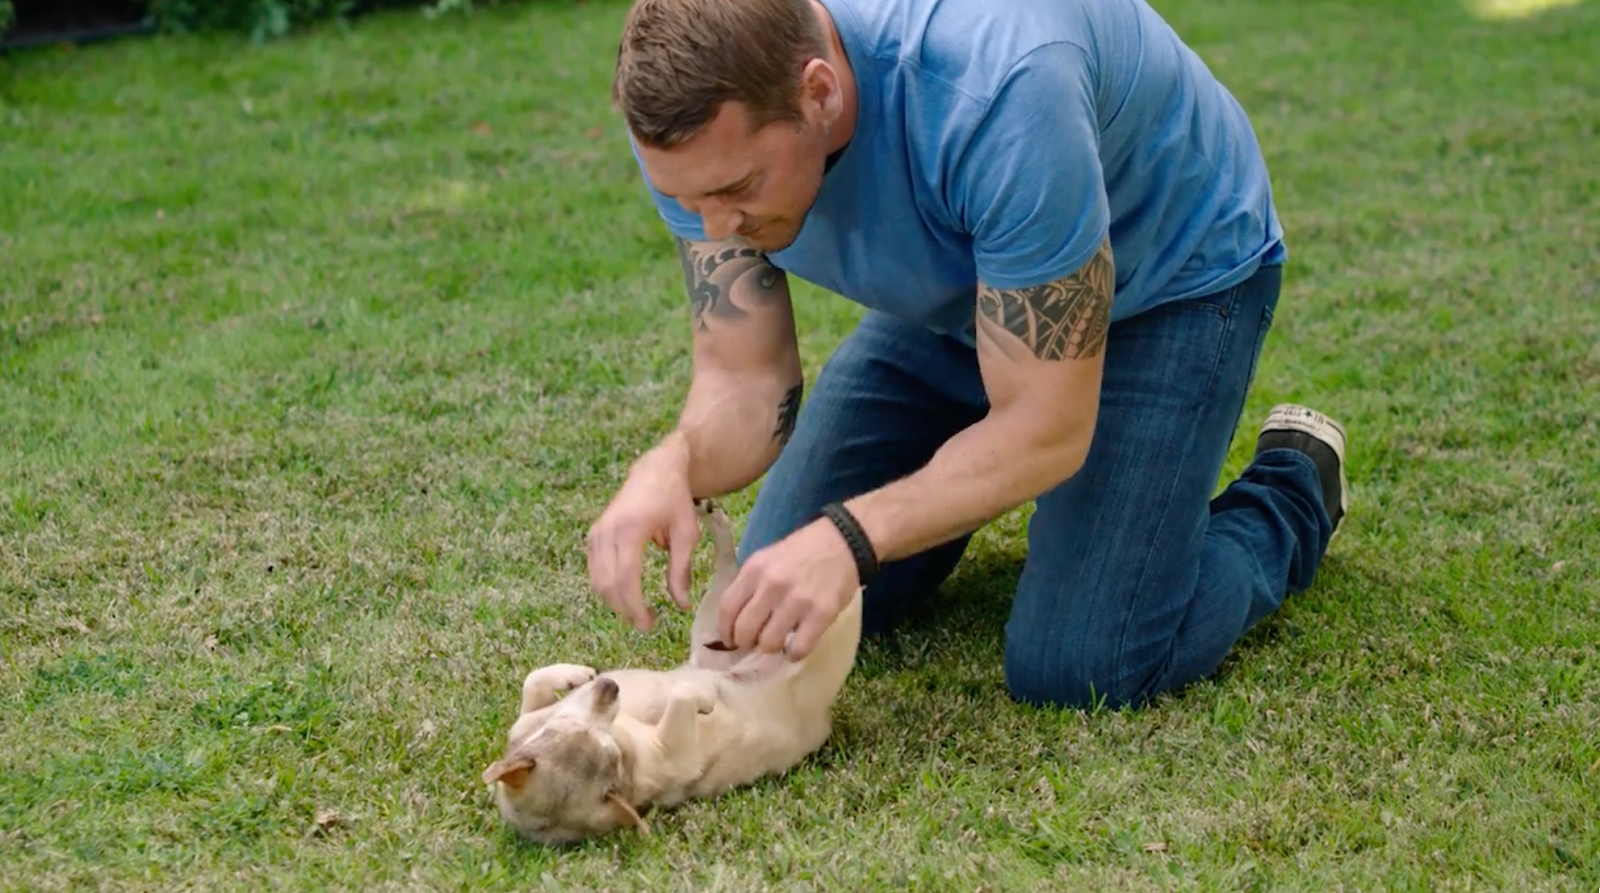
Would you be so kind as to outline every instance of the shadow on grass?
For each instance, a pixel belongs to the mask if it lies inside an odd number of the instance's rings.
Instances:
[[[912,675],[921,677],[920,688],[929,692],[957,689],[977,697],[1004,695],[1003,671],[1005,628],[1024,561],[1022,553],[971,553],[938,591],[909,610],[892,632],[864,640],[855,674],[865,682]],[[1222,685],[1261,652],[1289,646],[1305,633],[1309,619],[1351,600],[1347,596],[1394,587],[1394,580],[1382,573],[1370,580],[1363,565],[1333,553],[1326,558],[1311,589],[1288,595],[1282,608],[1245,633],[1206,682]],[[1184,699],[1184,691],[1157,703]]]
[[[1004,627],[1011,609],[1013,593],[1023,566],[1022,555],[971,551],[938,590],[907,609],[891,632],[864,639],[857,671],[866,679],[911,671],[929,671],[934,679],[942,671],[976,663],[988,663],[998,671],[1002,664],[1004,649]]]

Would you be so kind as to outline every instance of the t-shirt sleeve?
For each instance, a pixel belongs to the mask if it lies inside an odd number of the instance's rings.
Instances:
[[[642,181],[659,215],[673,234],[683,239],[693,241],[705,239],[702,220],[699,215],[691,213],[675,200],[662,194],[651,184],[648,174],[638,153],[637,147],[630,135],[629,142],[630,148],[638,165]]]
[[[1009,289],[1040,285],[1076,271],[1092,257],[1109,231],[1109,205],[1099,158],[1099,132],[1092,72],[1082,48],[1069,44],[1051,44],[1032,51],[1013,68],[978,120],[952,168],[951,200],[972,238],[978,280],[991,287]]]

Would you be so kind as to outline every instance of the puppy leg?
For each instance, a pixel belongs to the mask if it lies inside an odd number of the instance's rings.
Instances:
[[[674,686],[674,694],[679,698],[694,703],[697,714],[708,714],[714,710],[719,700],[718,693],[714,684],[700,680],[694,681],[679,681]]]
[[[663,712],[655,727],[655,735],[662,750],[670,758],[678,754],[694,750],[697,742],[697,728],[696,721],[699,715],[710,713],[715,707],[717,698],[715,690],[712,686],[696,682],[680,682],[672,688]]]
[[[713,686],[697,683],[681,683],[673,687],[660,718],[654,728],[654,747],[650,749],[659,761],[652,775],[659,779],[662,791],[657,800],[660,806],[674,806],[688,796],[692,786],[705,770],[709,756],[703,752],[697,721],[701,715],[710,713],[716,708],[717,696]]]
[[[697,650],[713,644],[720,645],[717,629],[717,617],[722,593],[732,583],[739,571],[736,555],[737,542],[732,522],[720,507],[709,499],[696,504],[713,544],[714,564],[713,579],[703,596],[691,623],[691,641]],[[713,650],[726,650],[726,645]]]
[[[525,714],[554,704],[558,696],[593,680],[596,675],[596,669],[574,664],[554,664],[535,669],[526,676],[522,688],[521,713]]]

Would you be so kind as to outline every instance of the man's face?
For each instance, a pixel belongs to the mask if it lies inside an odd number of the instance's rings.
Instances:
[[[788,247],[798,236],[805,217],[820,190],[826,154],[826,126],[809,115],[799,123],[775,122],[754,131],[744,106],[727,102],[707,126],[690,139],[666,151],[639,145],[639,153],[652,186],[702,218],[707,238],[718,240],[732,237],[767,253]]]

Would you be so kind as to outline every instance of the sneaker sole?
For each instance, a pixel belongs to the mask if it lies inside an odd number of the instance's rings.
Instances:
[[[1279,404],[1270,410],[1257,435],[1273,430],[1290,430],[1304,433],[1326,443],[1338,458],[1341,512],[1343,517],[1349,516],[1353,500],[1346,474],[1346,450],[1347,436],[1344,428],[1339,422],[1324,414],[1308,407],[1296,404]],[[1332,536],[1336,538],[1345,525],[1341,523]]]

